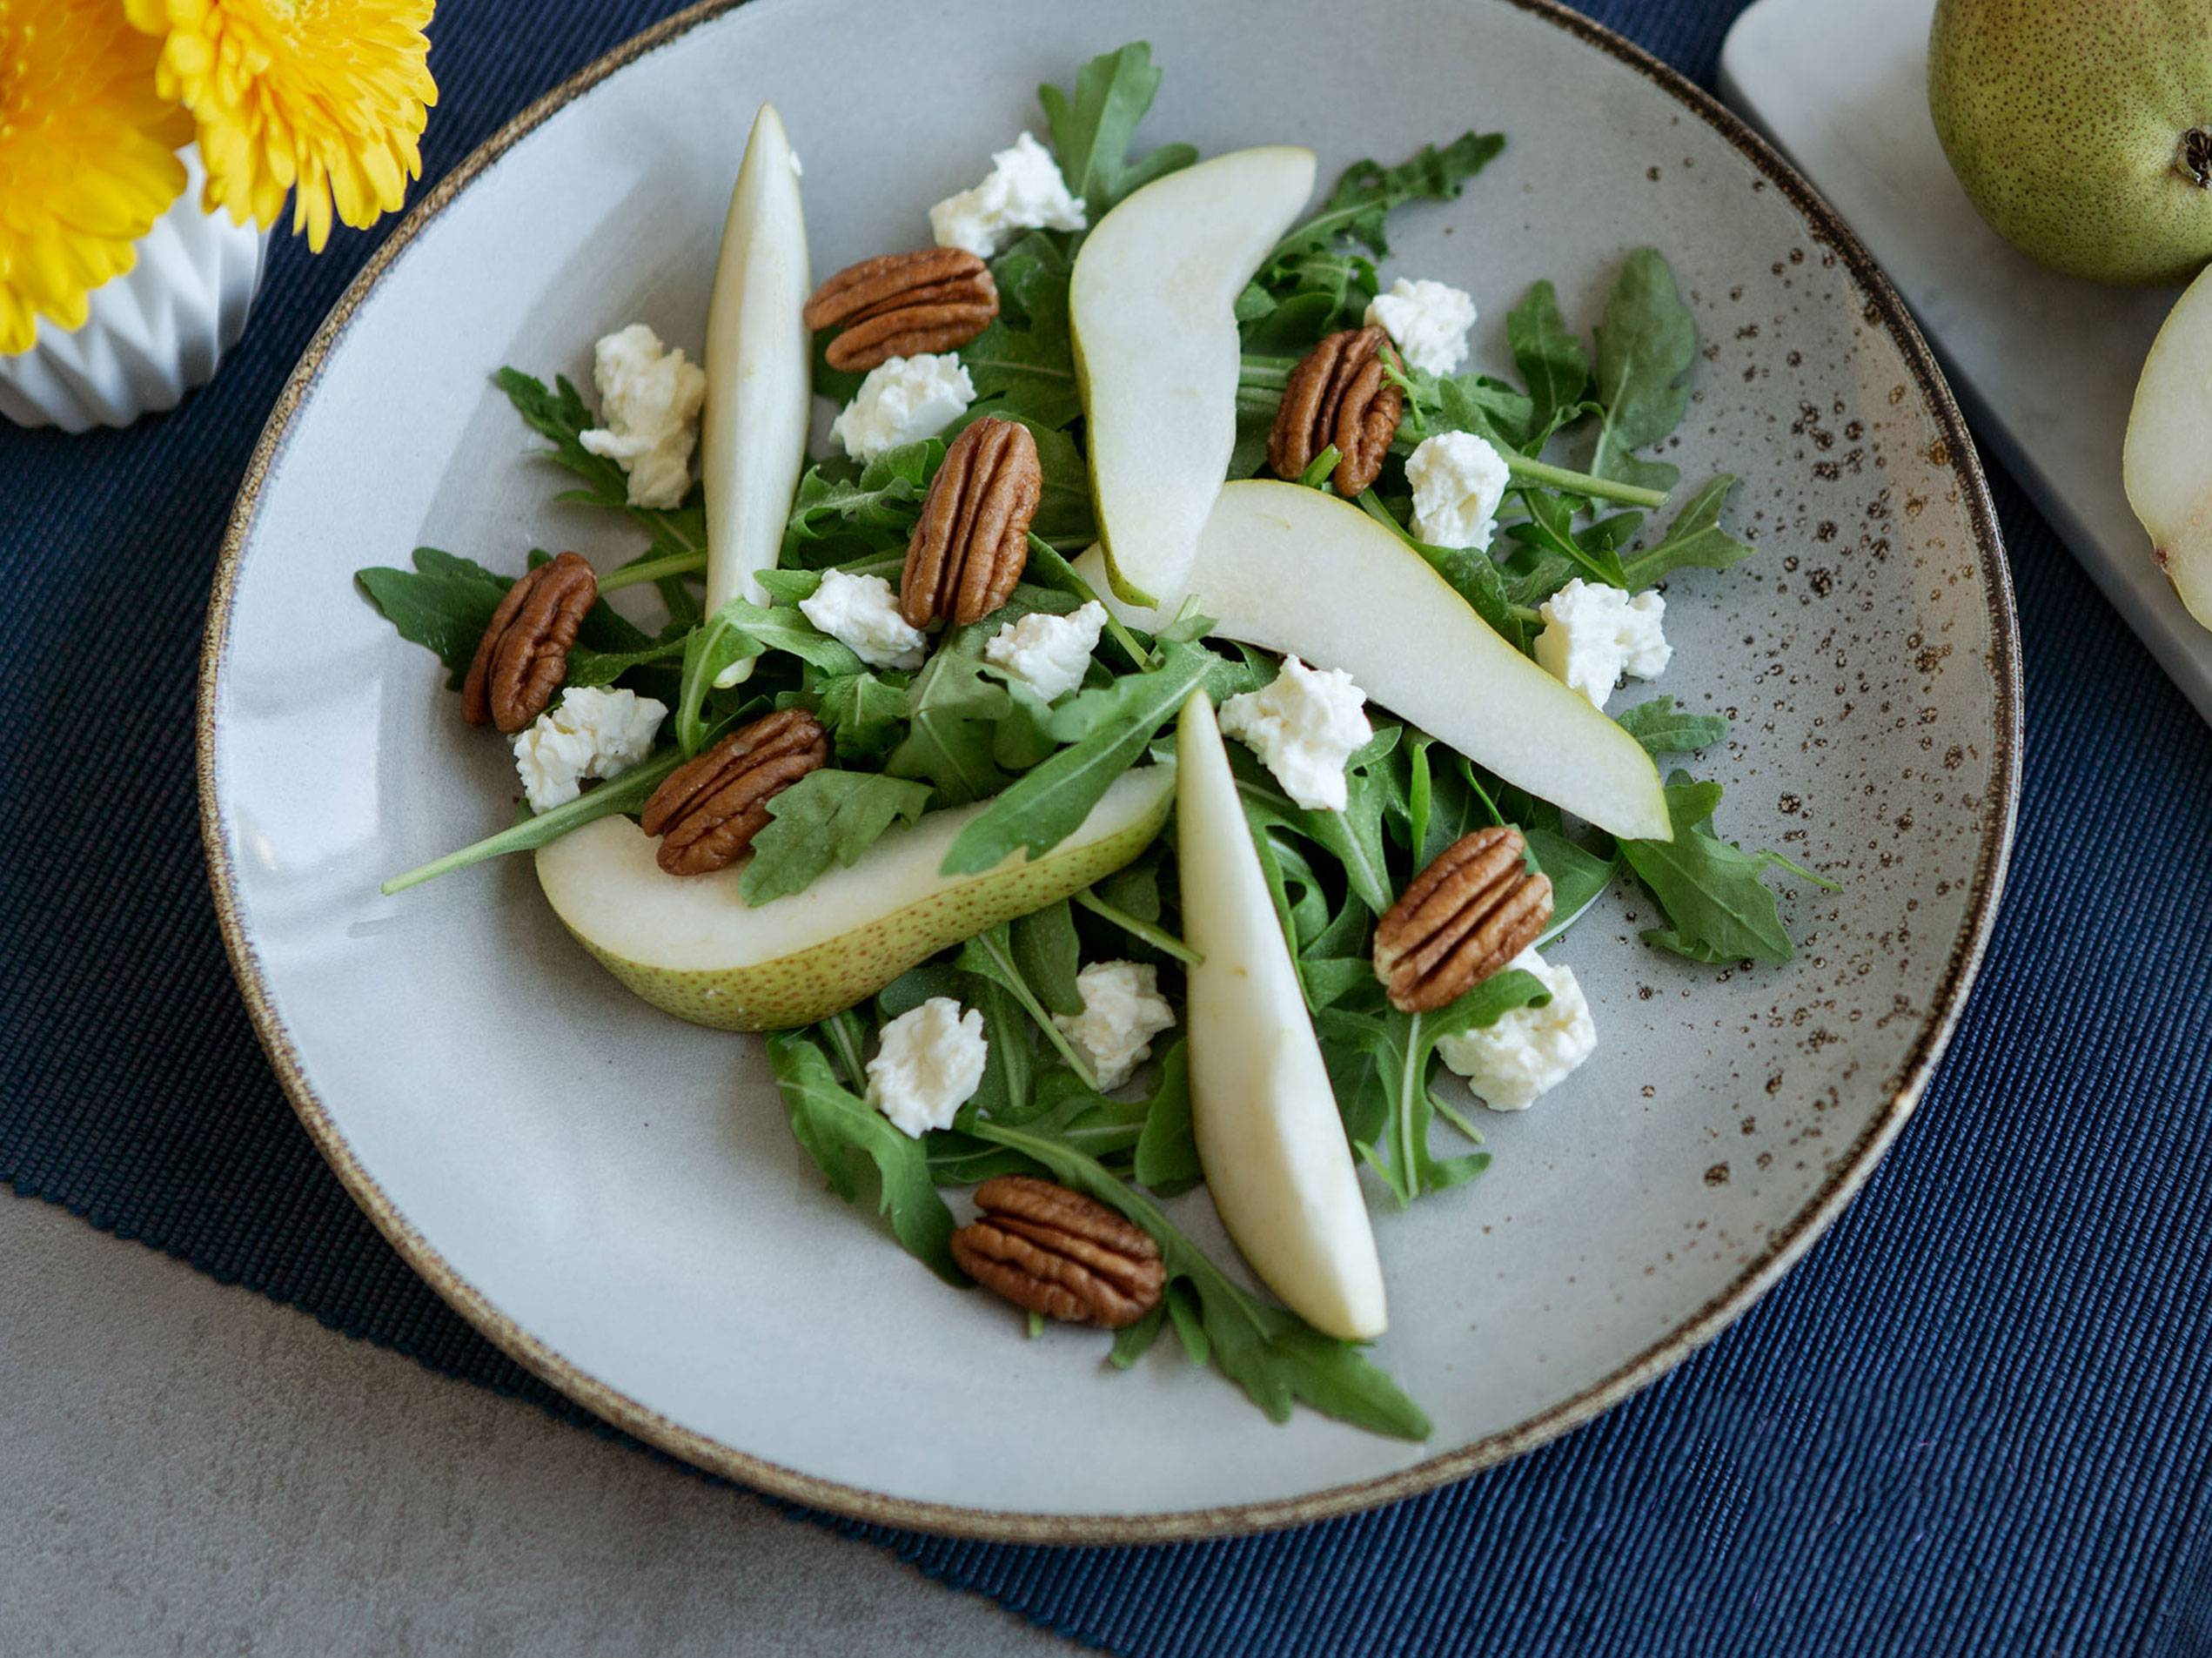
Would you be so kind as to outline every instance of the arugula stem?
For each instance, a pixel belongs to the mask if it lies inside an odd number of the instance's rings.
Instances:
[[[1062,553],[1032,531],[1028,536],[1031,558],[1062,587],[1074,592],[1086,602],[1100,602],[1107,610],[1106,630],[1139,671],[1146,668],[1151,657],[1127,628],[1099,598],[1098,594]]]
[[[1434,1109],[1465,1136],[1478,1144],[1483,1143],[1482,1136],[1470,1119],[1440,1097],[1431,1095],[1431,1103]]]
[[[845,1075],[847,1084],[855,1093],[864,1094],[868,1086],[863,1059],[864,1029],[852,1008],[834,1014],[821,1023],[821,1028],[831,1044],[837,1062]]]
[[[1010,954],[1001,954],[992,944],[990,934],[979,935],[975,942],[993,958],[1005,976],[1003,983],[1085,1087],[1093,1093],[1101,1092],[1095,1075],[1032,992]]]
[[[388,896],[474,863],[508,854],[533,849],[599,818],[640,809],[661,782],[683,762],[680,752],[673,752],[634,768],[560,806],[533,816],[502,831],[383,883],[379,889]]]
[[[600,577],[597,588],[601,594],[636,584],[702,572],[707,568],[707,556],[703,550],[633,562]]]
[[[1321,488],[1344,459],[1335,445],[1331,444],[1316,455],[1297,480],[1303,487]]]
[[[1239,386],[1240,393],[1246,388],[1271,391],[1278,393],[1287,388],[1290,375],[1298,359],[1289,358],[1245,353],[1240,359]]]
[[[1565,493],[1648,508],[1662,507],[1668,499],[1667,493],[1625,484],[1557,467],[1506,448],[1501,452],[1510,473],[1525,482],[1540,484]]]
[[[1193,967],[1203,963],[1203,957],[1175,936],[1151,923],[1145,923],[1099,898],[1093,890],[1088,889],[1074,895],[1074,902],[1170,957]]]

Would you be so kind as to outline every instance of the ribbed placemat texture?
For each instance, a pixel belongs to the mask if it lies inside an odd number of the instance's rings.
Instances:
[[[937,1575],[1086,1640],[1126,1653],[2179,1654],[2212,1651],[2212,740],[2020,497],[1996,480],[2019,591],[2028,675],[2026,789],[2008,900],[1965,1024],[1918,1114],[1861,1198],[1777,1292],[1707,1350],[1625,1407],[1506,1468],[1373,1514],[1257,1540],[1144,1549],[1058,1551],[969,1544],[844,1525]],[[226,969],[205,890],[195,808],[191,715],[200,628],[221,529],[251,446],[292,361],[376,238],[347,233],[318,259],[280,237],[260,305],[237,359],[177,414],[80,439],[0,428],[0,1177],[35,1195],[448,1373],[588,1423],[450,1312],[371,1230],[316,1154],[264,1063]],[[425,151],[434,179],[530,100],[674,6],[667,0],[444,0],[432,59],[443,91]],[[1613,3],[1595,15],[1706,81],[1735,0]]]

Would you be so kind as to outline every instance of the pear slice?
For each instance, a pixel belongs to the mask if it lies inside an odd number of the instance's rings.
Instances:
[[[1273,146],[1232,152],[1172,173],[1136,191],[1107,213],[1082,244],[1070,279],[1069,318],[1095,499],[1114,590],[1128,601],[1144,604],[1179,589],[1234,446],[1240,347],[1233,306],[1254,272],[1293,221],[1312,190],[1316,158],[1302,147]]]
[[[1660,780],[1650,756],[1620,727],[1504,641],[1415,550],[1349,502],[1311,488],[1269,480],[1225,484],[1205,525],[1186,586],[1156,613],[1105,598],[1125,622],[1153,629],[1186,598],[1216,622],[1215,634],[1346,671],[1371,698],[1502,778],[1620,837],[1667,841],[1672,836]],[[1077,560],[1077,569],[1099,587],[1105,568],[1096,547]]]
[[[2197,278],[2179,299],[2155,339],[2141,375],[2126,433],[2122,459],[2123,483],[2131,507],[2152,538],[2155,556],[2193,618],[2212,629],[2212,450],[2208,450],[2204,433],[2212,429],[2212,271]]]
[[[1187,1035],[1192,1129],[1208,1186],[1223,1225],[1256,1272],[1287,1306],[1327,1335],[1369,1340],[1386,1329],[1386,1296],[1377,1249],[1351,1151],[1289,948],[1257,855],[1211,702],[1202,689],[1182,709],[1177,737],[1176,839],[1185,942],[1203,958],[1188,970]]]
[[[728,1030],[777,1029],[807,1024],[861,1000],[925,957],[980,930],[1079,891],[1130,861],[1158,836],[1170,808],[1174,768],[1148,765],[1117,778],[1074,833],[1041,857],[1016,854],[989,872],[948,878],[938,871],[953,838],[990,802],[930,813],[911,828],[889,832],[851,866],[829,869],[805,889],[754,909],[740,895],[741,865],[702,876],[673,877],[656,865],[656,842],[626,816],[602,817],[538,849],[534,860],[543,890],[564,925],[625,985],[658,1008],[695,1024]]]
[[[701,459],[708,552],[707,605],[709,614],[734,596],[767,603],[754,573],[774,567],[804,462],[810,415],[812,354],[802,313],[811,284],[800,180],[791,144],[776,109],[764,103],[757,114],[731,198],[709,308],[705,363],[708,387],[703,411]],[[734,684],[751,674],[750,658],[734,666],[718,682]]]

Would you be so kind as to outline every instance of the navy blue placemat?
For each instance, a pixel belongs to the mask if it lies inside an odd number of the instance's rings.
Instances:
[[[1099,1645],[1138,1653],[1373,1652],[1796,1654],[2212,1651],[2212,739],[2014,491],[1997,480],[2027,642],[2028,759],[2012,887],[1987,967],[1949,1060],[1866,1193],[1782,1286],[1704,1353],[1599,1422],[1499,1471],[1372,1514],[1257,1540],[1142,1549],[1057,1551],[962,1543],[844,1524],[929,1572]],[[451,1313],[378,1238],[318,1159],[265,1067],[230,980],[205,893],[194,805],[191,718],[200,624],[219,534],[251,445],[296,354],[376,239],[347,233],[318,259],[284,239],[242,351],[184,410],[119,434],[0,433],[0,1174],[15,1186],[450,1373],[588,1423]],[[433,179],[531,98],[674,6],[670,0],[446,0],[433,32],[441,97],[425,148]],[[1590,9],[1699,78],[1708,79],[1737,0]]]

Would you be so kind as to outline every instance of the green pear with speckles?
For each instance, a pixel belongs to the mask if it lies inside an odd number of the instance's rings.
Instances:
[[[2182,283],[2212,259],[2212,0],[1939,0],[1930,39],[1929,99],[1935,126],[1948,161],[1979,211],[1997,232],[2036,260],[2069,275],[2115,283]]]
[[[858,1003],[927,957],[998,923],[1076,893],[1133,860],[1163,829],[1173,799],[1174,767],[1153,764],[1118,777],[1071,834],[1041,856],[1017,853],[983,873],[946,876],[940,869],[955,838],[989,802],[928,813],[911,828],[891,830],[849,867],[833,868],[804,889],[754,908],[739,892],[742,864],[702,876],[674,877],[657,867],[654,841],[627,816],[603,817],[539,849],[534,860],[543,891],[568,930],[626,986],[654,1005],[689,1022],[725,1030],[756,1030],[804,1026]]]

